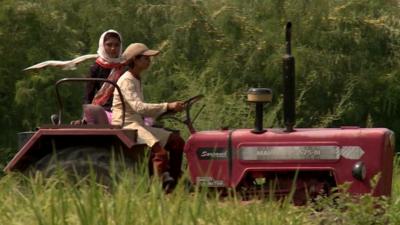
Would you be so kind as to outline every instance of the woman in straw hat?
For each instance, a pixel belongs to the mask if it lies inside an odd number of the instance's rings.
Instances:
[[[129,124],[125,128],[138,130],[138,143],[144,143],[150,147],[153,155],[152,159],[153,167],[155,174],[161,177],[164,185],[174,185],[181,174],[181,169],[184,141],[179,135],[161,128],[146,126],[143,117],[151,117],[155,118],[168,110],[178,112],[183,110],[184,106],[183,102],[157,103],[145,103],[144,99],[141,81],[142,72],[149,68],[151,61],[151,57],[159,54],[159,51],[151,50],[145,45],[141,43],[135,43],[128,46],[122,56],[125,59],[129,69],[121,76],[117,83],[120,88],[124,98],[124,102],[121,102],[117,91],[114,91],[113,103],[112,108],[113,112],[112,117],[112,123],[117,125],[122,123],[122,104],[125,104],[126,109],[125,116],[125,124]],[[169,153],[169,160],[168,155],[167,150]]]

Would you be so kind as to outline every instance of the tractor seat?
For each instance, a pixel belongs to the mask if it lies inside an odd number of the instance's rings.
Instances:
[[[88,125],[89,124],[95,124],[106,125],[110,125],[107,115],[105,111],[102,107],[98,105],[88,104],[84,104],[83,106],[83,110],[84,118]]]

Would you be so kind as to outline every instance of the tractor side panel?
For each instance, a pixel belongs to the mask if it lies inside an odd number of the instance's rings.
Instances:
[[[279,131],[268,131],[263,134],[254,134],[249,130],[239,130],[234,132],[232,136],[232,143],[234,151],[231,184],[232,187],[236,187],[240,183],[244,176],[249,171],[268,171],[272,172],[299,171],[327,171],[333,174],[336,184],[339,185],[349,182],[351,185],[348,191],[355,194],[371,193],[372,190],[375,195],[390,195],[392,170],[393,150],[386,144],[388,137],[389,129],[374,129],[299,129],[295,132],[291,133],[286,133]],[[361,181],[356,179],[352,174],[352,170],[355,164],[361,160],[366,166],[366,179]],[[291,159],[294,155],[299,156],[289,148],[296,147],[302,151],[313,149],[315,155],[311,155],[311,159]],[[267,154],[277,154],[281,157],[286,157],[286,160],[266,160],[262,157],[274,157]],[[381,176],[377,186],[373,191],[370,180],[377,176]],[[275,149],[286,151],[287,148],[290,155],[283,155],[276,151],[269,149]],[[250,156],[243,157],[243,149],[246,149],[246,154],[250,154]],[[251,149],[257,149],[254,155],[252,155]],[[266,156],[256,156],[259,155],[266,154]],[[338,154],[337,157],[333,154]]]
[[[374,189],[373,195],[378,196],[383,195],[387,196],[391,196],[392,186],[393,164],[394,156],[395,152],[394,139],[394,133],[390,131],[386,133],[385,138],[383,146],[383,150],[380,161],[382,161],[382,171],[378,174],[377,175],[377,179],[379,179],[379,181],[377,185]]]

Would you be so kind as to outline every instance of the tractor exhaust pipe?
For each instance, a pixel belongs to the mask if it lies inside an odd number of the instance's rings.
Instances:
[[[284,100],[283,104],[284,110],[284,123],[286,127],[285,132],[292,132],[295,130],[293,129],[295,122],[295,60],[291,53],[291,29],[292,25],[290,21],[286,25],[285,31],[286,49],[286,53],[283,57],[283,78]]]

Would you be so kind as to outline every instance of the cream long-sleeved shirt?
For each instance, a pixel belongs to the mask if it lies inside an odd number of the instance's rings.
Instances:
[[[144,102],[142,86],[140,81],[133,76],[131,72],[127,71],[120,77],[117,83],[121,90],[122,94],[124,98],[126,111],[125,114],[125,125],[135,122],[144,125],[143,117],[156,117],[163,113],[167,110],[167,103],[146,103]],[[113,96],[112,117],[113,118],[112,122],[115,126],[121,124],[122,120],[122,103],[120,99],[118,91],[115,88]]]
[[[144,125],[143,117],[153,117],[155,118],[163,113],[167,110],[167,103],[144,103],[143,92],[140,80],[136,79],[131,72],[127,71],[118,79],[117,83],[121,90],[124,99],[124,103],[121,100],[117,89],[115,89],[113,94],[112,117],[112,125],[121,125],[123,112],[121,104],[125,104],[125,128],[138,130],[138,143],[146,143],[149,147],[153,146],[156,142],[160,142],[162,146],[165,146],[169,136],[170,132],[160,128],[149,127]]]

